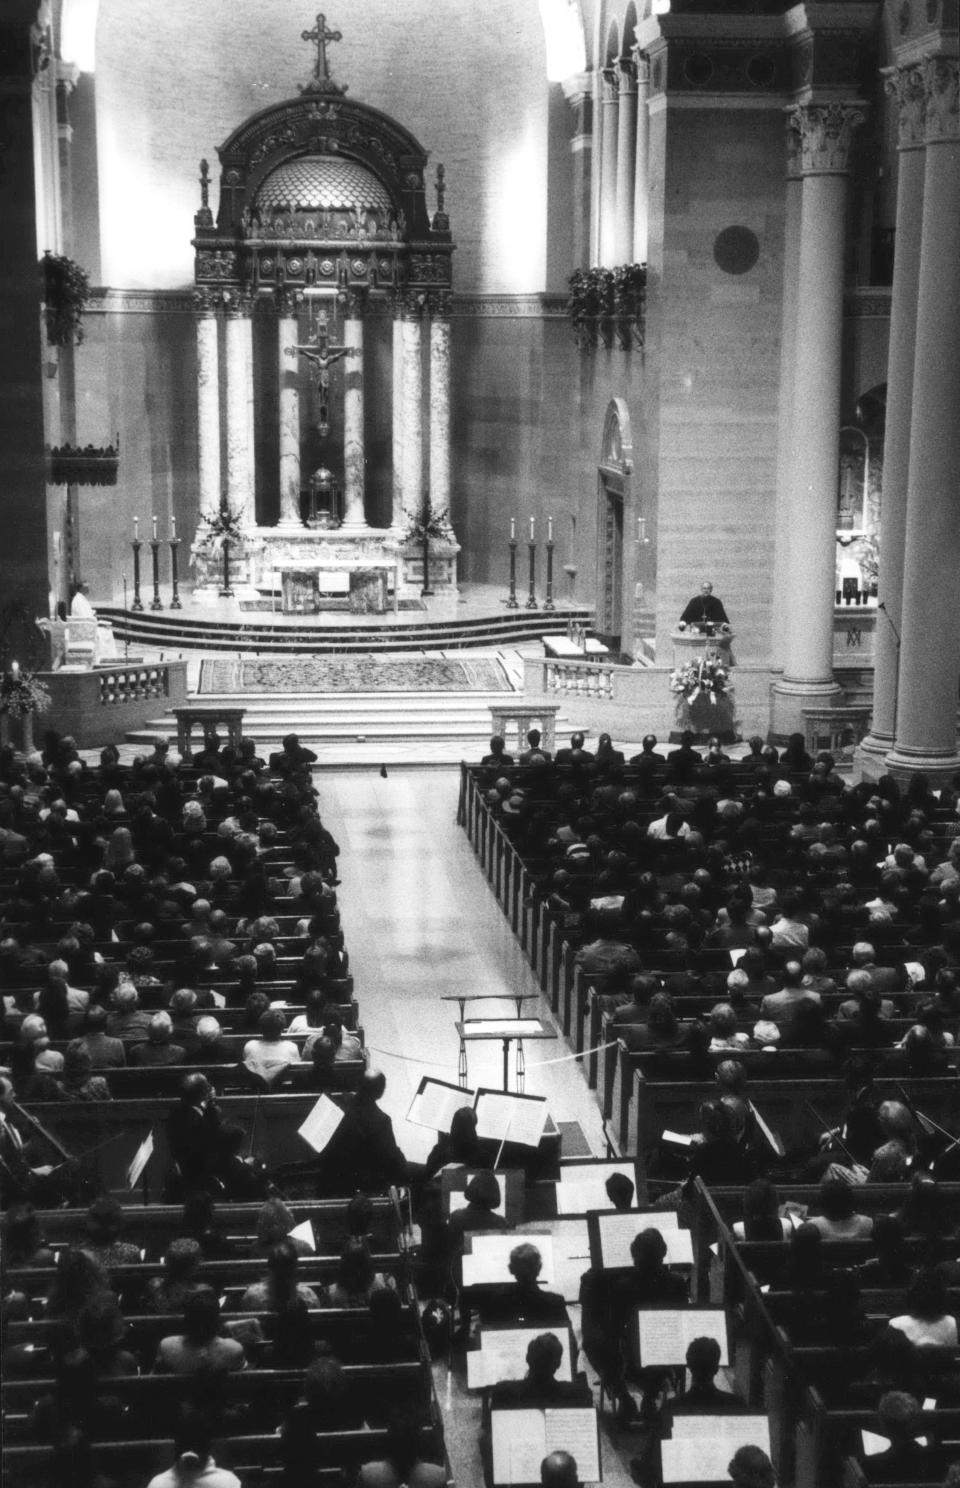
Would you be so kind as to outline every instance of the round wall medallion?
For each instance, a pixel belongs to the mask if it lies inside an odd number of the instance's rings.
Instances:
[[[275,267],[274,260],[270,257],[263,257],[260,263],[260,272],[264,275],[272,275]]]
[[[326,277],[332,276],[335,270],[335,262],[329,258],[325,258],[319,262],[319,270],[321,274]]]
[[[731,226],[721,231],[716,237],[713,247],[713,257],[718,267],[727,274],[739,275],[749,272],[758,261],[760,249],[759,241],[754,231],[742,226]]]
[[[298,257],[293,257],[288,260],[287,268],[289,273],[294,276],[298,276],[302,274],[304,266],[303,260]]]
[[[351,272],[356,277],[360,277],[365,276],[367,269],[367,265],[365,260],[356,257],[351,263]]]
[[[776,79],[776,62],[770,54],[758,54],[748,59],[745,70],[748,81],[755,87],[769,87]]]
[[[695,53],[685,61],[683,70],[686,81],[695,87],[703,87],[712,79],[714,71],[714,65],[712,60],[706,53]]]
[[[392,263],[390,259],[386,258],[381,258],[378,262],[377,268],[379,273],[382,275],[390,275],[392,271]]]

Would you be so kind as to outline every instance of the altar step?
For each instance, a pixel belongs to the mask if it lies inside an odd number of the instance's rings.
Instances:
[[[245,693],[202,694],[203,703],[221,703],[245,707],[244,733],[255,740],[261,755],[278,750],[283,736],[296,732],[303,743],[316,752],[322,764],[362,768],[375,764],[446,765],[465,759],[477,761],[487,752],[491,729],[490,705],[506,699],[504,693],[403,693],[363,694],[293,694],[262,696]],[[143,728],[126,733],[127,743],[151,746],[159,738],[175,738],[176,728],[172,713],[147,720]],[[572,728],[562,714],[557,716],[561,734]]]
[[[111,622],[117,640],[166,653],[196,650],[254,654],[300,654],[323,655],[376,651],[381,652],[460,649],[521,643],[547,635],[565,634],[571,621],[591,627],[594,617],[593,608],[579,607],[552,612],[516,610],[491,615],[416,621],[402,617],[385,617],[381,623],[325,625],[320,616],[309,622],[270,622],[264,618],[235,620],[201,618],[165,613],[137,613],[107,605],[98,605],[98,615]]]

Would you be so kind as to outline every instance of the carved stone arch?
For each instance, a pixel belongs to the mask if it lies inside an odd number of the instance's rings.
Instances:
[[[632,473],[633,463],[633,444],[629,409],[624,399],[615,396],[609,403],[605,414],[602,437],[600,461],[601,465],[623,473]]]
[[[624,55],[628,55],[636,40],[636,30],[639,23],[639,12],[643,10],[642,1],[638,7],[637,0],[629,0],[624,15],[622,26],[622,50]]]
[[[612,15],[608,21],[604,59],[604,67],[611,67],[615,65],[621,54],[620,33],[619,21]]]

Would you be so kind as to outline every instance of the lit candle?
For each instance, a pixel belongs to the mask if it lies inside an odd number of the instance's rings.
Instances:
[[[530,541],[534,541],[535,520],[532,515],[529,520],[530,526],[529,531]]]
[[[548,531],[547,538],[548,542],[552,542],[553,538],[553,531],[552,516],[548,516]]]
[[[515,519],[511,517],[510,522],[510,539],[511,541],[515,540]]]
[[[136,515],[133,520],[134,532],[134,541],[139,540],[139,519]]]
[[[175,516],[171,516],[171,537],[175,540],[177,536],[176,527],[176,520]]]
[[[155,513],[152,517],[152,532],[154,541],[157,537],[158,520]]]
[[[11,664],[10,673],[11,677],[15,680],[19,679],[20,669],[18,661],[13,660]]]

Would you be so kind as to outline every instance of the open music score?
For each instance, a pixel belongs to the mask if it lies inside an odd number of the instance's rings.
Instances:
[[[544,1410],[492,1410],[491,1417],[493,1480],[495,1485],[538,1485],[540,1481],[540,1462],[551,1452],[562,1450],[569,1452],[577,1462],[579,1482],[586,1484],[599,1482],[601,1474],[597,1414],[595,1408],[559,1408]]]
[[[754,1445],[770,1455],[769,1422],[766,1415],[712,1415],[679,1417],[674,1418],[672,1438],[661,1443],[663,1484],[678,1483],[729,1484],[728,1463],[740,1446]]]
[[[527,1372],[526,1354],[530,1344],[545,1331],[552,1333],[561,1343],[563,1354],[556,1376],[560,1381],[571,1382],[573,1377],[570,1328],[554,1327],[547,1330],[535,1327],[499,1328],[481,1328],[480,1349],[468,1351],[466,1355],[468,1389],[486,1388],[500,1382],[522,1380]]]

